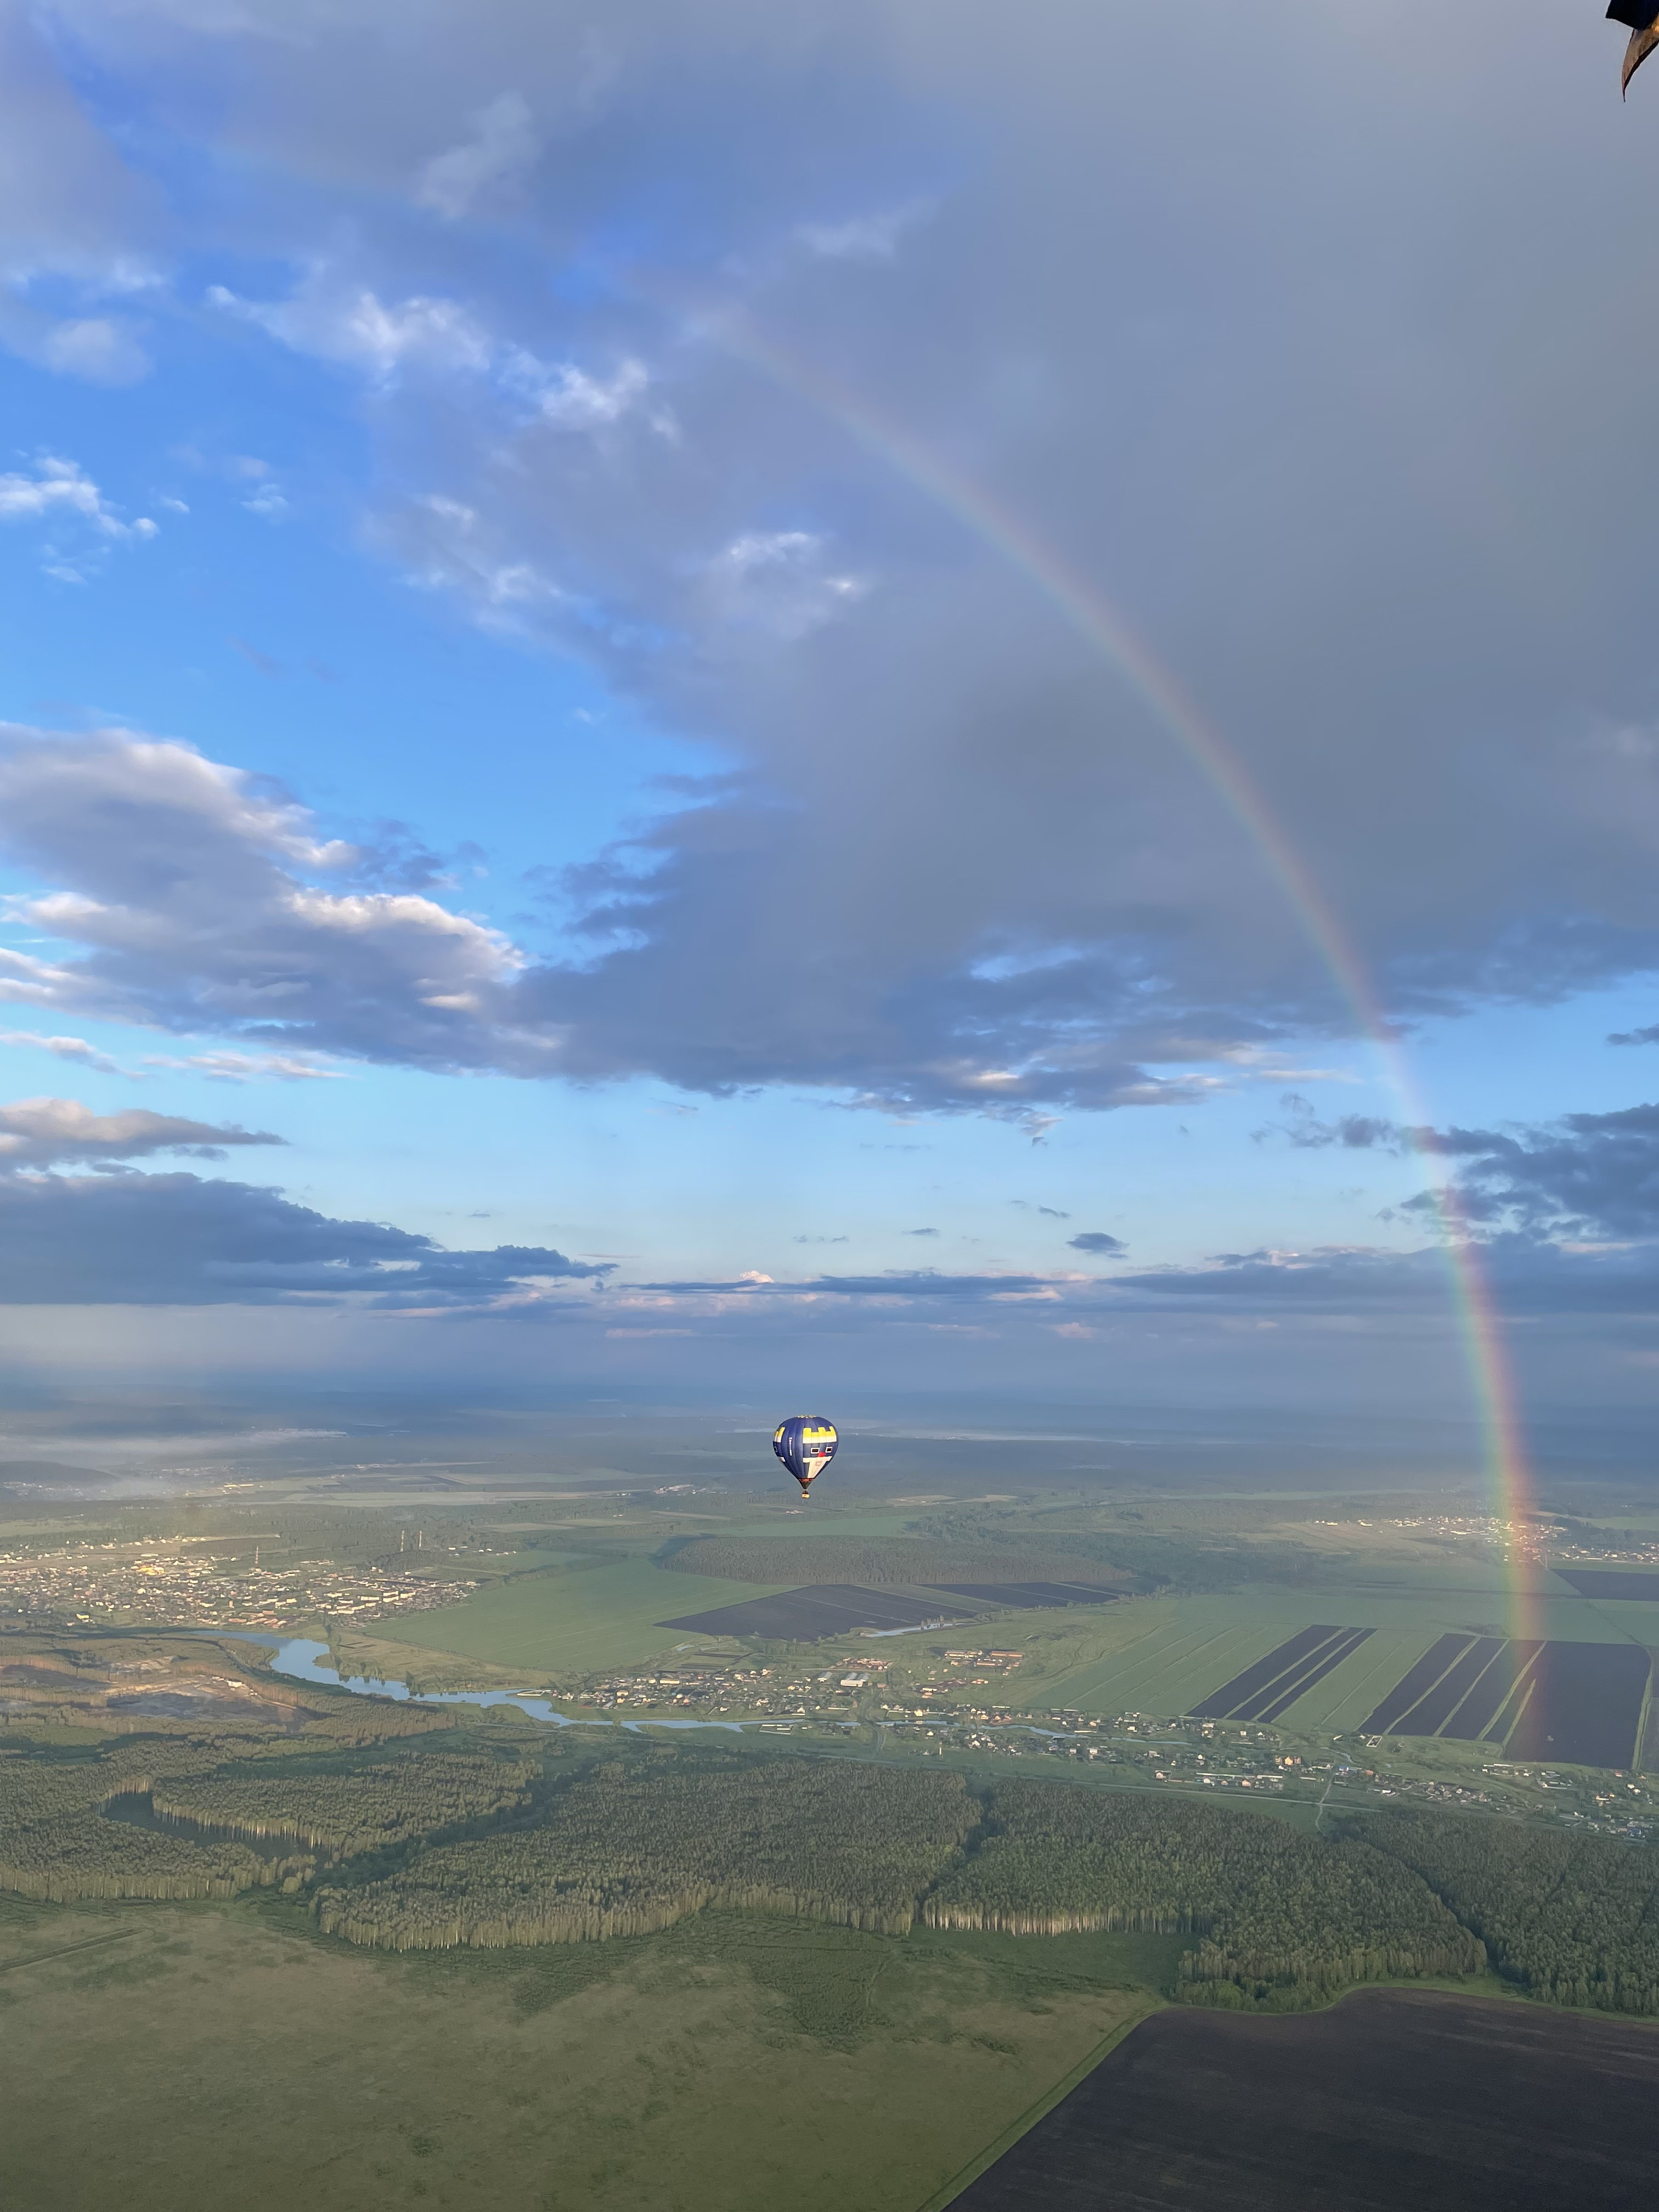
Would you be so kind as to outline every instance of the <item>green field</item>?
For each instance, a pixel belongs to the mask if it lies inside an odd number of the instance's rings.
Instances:
[[[17,2212],[173,2212],[181,2203],[232,2203],[249,2212],[369,2212],[410,2204],[580,2212],[914,2212],[1157,2000],[1145,1984],[1170,1972],[1178,1938],[880,1937],[792,1922],[710,1915],[655,1937],[515,1954],[354,1952],[316,1935],[302,1911],[270,1902],[244,1906],[17,1907],[0,1911],[0,2013],[5,2019],[8,2094],[0,2102],[0,2166]]]
[[[387,1623],[397,1644],[524,1670],[528,1678],[553,1674],[582,1674],[640,1662],[685,1640],[685,1632],[657,1626],[658,1622],[773,1593],[778,1585],[756,1586],[714,1578],[663,1572],[646,1559],[632,1559],[577,1572],[530,1577],[477,1593],[455,1605]]]
[[[914,1536],[915,1511],[824,1510],[823,1500],[814,1500],[811,1507],[791,1506],[771,1510],[756,1517],[720,1521],[719,1534],[730,1539],[753,1537],[807,1539],[817,1536],[868,1539],[904,1539]]]
[[[1317,1621],[1374,1630],[1355,1653],[1279,1717],[1277,1726],[1340,1732],[1356,1729],[1409,1666],[1443,1633],[1452,1628],[1509,1626],[1510,1617],[1501,1586],[1481,1578],[1436,1589],[1340,1581],[1334,1576],[1328,1584],[1291,1589],[1267,1584],[1224,1595],[1143,1599],[1097,1613],[1003,1617],[1003,1626],[1019,1620],[1030,1657],[1018,1680],[1018,1703],[1029,1707],[1066,1707],[1103,1717],[1134,1710],[1165,1717],[1183,1713],[1296,1632]],[[1635,1642],[1659,1646],[1659,1607],[1538,1593],[1527,1616],[1553,1638],[1594,1643]]]

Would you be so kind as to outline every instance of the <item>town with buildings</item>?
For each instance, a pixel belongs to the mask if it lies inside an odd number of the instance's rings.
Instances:
[[[52,1551],[0,1553],[0,1622],[36,1626],[89,1622],[120,1626],[299,1628],[312,1621],[369,1621],[434,1608],[464,1596],[475,1584],[458,1578],[442,1579],[372,1565],[346,1567],[325,1559],[260,1565],[257,1546],[252,1561],[216,1557],[188,1537],[161,1541],[88,1543]]]

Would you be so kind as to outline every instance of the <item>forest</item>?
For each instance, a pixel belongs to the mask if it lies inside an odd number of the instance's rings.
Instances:
[[[929,1925],[1039,1935],[1101,1928],[1193,1933],[1200,1940],[1181,1962],[1182,1994],[1194,2001],[1274,2008],[1303,2005],[1353,1982],[1473,1973],[1485,1962],[1481,1944],[1406,1866],[1364,1842],[1326,1844],[1270,1819],[1220,1808],[1034,1783],[996,1786],[986,1802],[987,1838],[926,1900],[921,1913]]]
[[[0,1763],[0,1887],[33,1898],[60,1902],[86,1897],[171,1899],[228,1896],[278,1876],[276,1869],[243,1845],[228,1842],[206,1845],[102,1818],[100,1809],[116,1796],[147,1788],[149,1776],[120,1759],[64,1765],[12,1756]]]
[[[153,1782],[149,1796],[155,1813],[253,1837],[289,1837],[347,1856],[375,1850],[460,1823],[481,1820],[524,1805],[532,1769],[507,1760],[431,1753],[425,1757],[359,1768],[349,1773],[225,1778],[214,1772]]]
[[[1631,1847],[1603,1837],[1554,1832],[1502,1822],[1403,1809],[1346,1816],[1345,1832],[1386,1853],[1423,1881],[1467,1928],[1480,1936],[1496,1970],[1532,1993],[1552,2002],[1641,2014],[1659,2013],[1659,1849]]]
[[[1659,2014],[1659,1853],[1653,1847],[1477,1814],[1389,1809],[1343,1814],[1326,1836],[1308,1835],[1264,1813],[1182,1798],[1024,1779],[976,1783],[961,1772],[738,1747],[599,1741],[576,1731],[535,1741],[501,1723],[458,1730],[452,1716],[330,1699],[323,1710],[279,1708],[299,1729],[193,1733],[171,1722],[100,1744],[0,1747],[0,1888],[40,1899],[220,1898],[277,1886],[311,1908],[321,1929],[354,1943],[401,1950],[564,1943],[649,1932],[709,1907],[738,1908],[899,1936],[915,1925],[1036,1938],[1090,1930],[1155,1931],[1188,1938],[1170,1994],[1190,2002],[1258,2010],[1298,2009],[1356,1982],[1465,1976],[1485,1966],[1541,2001],[1641,2014]]]
[[[657,1929],[709,1905],[745,1907],[901,1935],[913,1925],[918,1899],[976,1826],[981,1809],[957,1775],[921,1775],[888,1768],[782,1759],[703,1770],[672,1755],[642,1768],[611,1761],[561,1790],[536,1825],[422,1852],[398,1873],[359,1887],[324,1887],[317,1899],[319,1924],[355,1942],[402,1949],[580,1941]]]

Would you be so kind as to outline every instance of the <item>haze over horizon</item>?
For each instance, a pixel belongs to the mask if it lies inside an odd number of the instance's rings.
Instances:
[[[1659,478],[1632,373],[1659,310],[1652,83],[1609,99],[1609,46],[1559,6],[1267,0],[1252,11],[753,0],[489,0],[410,13],[378,0],[49,0],[0,12],[5,451],[0,457],[0,1243],[8,1455],[131,1432],[147,1391],[254,1423],[348,1401],[391,1419],[575,1401],[910,1404],[1106,1409],[1354,1465],[1473,1468],[1481,1452],[1440,1183],[1477,1255],[1540,1465],[1640,1466],[1659,1342],[1659,694],[1649,634]]]

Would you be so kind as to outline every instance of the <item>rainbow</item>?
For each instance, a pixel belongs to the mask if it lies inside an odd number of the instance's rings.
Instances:
[[[1444,1261],[1480,1435],[1492,1510],[1511,1524],[1533,1509],[1534,1493],[1500,1323],[1474,1237],[1400,1042],[1352,938],[1235,749],[1099,587],[1005,503],[910,432],[742,315],[722,305],[694,316],[700,332],[836,422],[863,447],[928,497],[1028,580],[1121,679],[1197,768],[1249,840],[1355,1016],[1402,1109],[1406,1135],[1431,1175]],[[1508,1632],[1516,1637],[1541,1637],[1543,1607],[1536,1575],[1517,1561],[1508,1577]]]

